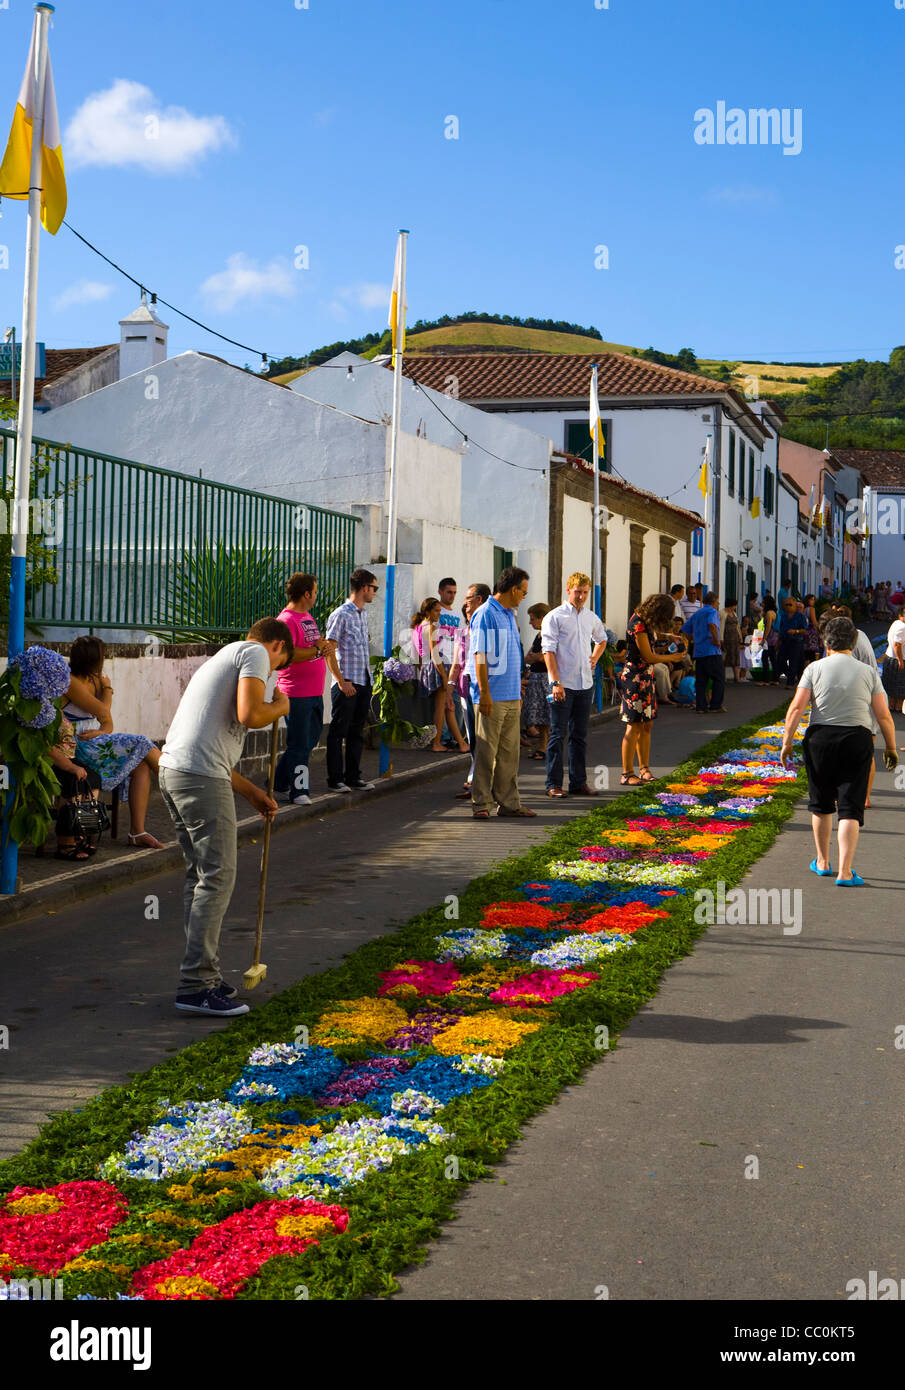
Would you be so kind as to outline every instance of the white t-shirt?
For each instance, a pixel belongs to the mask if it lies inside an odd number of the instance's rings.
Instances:
[[[805,688],[811,692],[811,724],[826,724],[852,727],[860,725],[873,731],[875,727],[871,705],[873,695],[884,691],[878,671],[846,653],[833,653],[827,657],[812,663],[806,667],[799,682],[799,689]]]
[[[277,674],[271,672],[269,654],[262,643],[244,640],[227,645],[200,667],[191,678],[179,704],[166,738],[160,762],[163,767],[213,778],[227,779],[241,756],[247,730],[237,719],[237,701],[238,681],[243,678],[256,678],[265,682],[265,692],[269,698]]]
[[[464,620],[462,615],[451,608],[441,605],[441,611],[438,623],[438,630],[435,634],[435,642],[438,648],[439,659],[448,669],[454,663],[459,631]]]
[[[903,650],[903,654],[905,654],[905,623],[901,620],[895,620],[889,628],[888,637],[888,644],[886,652],[886,658],[895,658],[894,644],[899,643]]]

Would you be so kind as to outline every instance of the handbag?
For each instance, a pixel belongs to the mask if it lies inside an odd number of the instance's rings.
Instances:
[[[81,839],[99,838],[103,831],[110,828],[110,821],[106,806],[103,802],[96,800],[89,794],[83,794],[63,805],[58,815],[56,829],[58,835],[70,836]]]

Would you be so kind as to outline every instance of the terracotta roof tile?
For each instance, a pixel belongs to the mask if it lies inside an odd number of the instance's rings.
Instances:
[[[837,449],[832,449],[831,455],[840,465],[857,469],[862,472],[871,486],[905,486],[905,450]]]
[[[770,436],[769,428],[750,410],[741,397],[724,383],[624,354],[610,353],[451,353],[404,356],[403,372],[425,386],[445,393],[450,375],[458,378],[458,398],[470,404],[488,406],[510,402],[567,408],[588,401],[591,366],[598,365],[598,396],[602,405],[608,401],[643,396],[694,397],[728,395],[759,434]]]
[[[65,374],[89,361],[93,358],[109,351],[119,344],[109,344],[103,346],[87,348],[61,349],[46,349],[46,376],[35,381],[35,399],[40,401],[44,386],[51,384]]]

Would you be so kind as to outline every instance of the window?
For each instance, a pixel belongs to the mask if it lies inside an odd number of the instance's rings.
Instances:
[[[754,501],[755,490],[755,457],[753,448],[748,450],[748,493],[749,503]]]
[[[794,594],[799,594],[799,567],[797,559],[791,560],[791,588]]]
[[[724,585],[725,597],[725,603],[737,599],[737,574],[735,561],[730,557],[728,557],[725,564],[725,581]]]
[[[771,469],[765,467],[764,474],[764,514],[769,517],[773,515],[774,501],[774,475]]]
[[[735,478],[736,439],[734,430],[730,429],[729,434],[728,463],[728,490],[730,495],[734,495]]]
[[[564,425],[564,446],[565,452],[579,457],[591,464],[593,457],[593,442],[590,436],[588,418],[566,421]],[[599,472],[611,472],[611,448],[612,444],[611,431],[611,421],[603,420],[604,449],[599,461]]]
[[[790,558],[787,552],[783,552],[781,557],[780,568],[780,587],[785,588],[789,587],[790,569]]]
[[[745,472],[744,463],[745,455],[744,446],[739,438],[738,461],[739,461],[738,474],[738,499],[740,503],[744,503],[745,483]]]
[[[493,574],[492,578],[494,582],[503,569],[513,564],[513,553],[496,546],[494,547]]]
[[[749,566],[746,572],[746,589],[748,598],[751,599],[755,597],[757,590],[756,574],[754,569]]]

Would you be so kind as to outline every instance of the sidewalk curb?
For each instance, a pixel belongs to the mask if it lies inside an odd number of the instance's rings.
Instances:
[[[163,851],[139,850],[110,863],[101,861],[56,876],[51,880],[24,888],[19,894],[0,897],[0,929],[27,919],[42,910],[54,909],[93,897],[100,897],[130,882],[138,882],[184,866],[184,859],[178,841],[166,842]],[[327,794],[307,807],[281,806],[274,819],[273,830],[278,833],[309,819],[344,813],[374,798],[390,795],[443,777],[451,770],[463,766],[467,755],[460,754],[404,771],[377,781],[372,791],[343,794]],[[255,841],[261,834],[263,823],[258,815],[252,815],[238,820],[238,845]],[[591,727],[610,721],[618,715],[618,705],[591,716]]]

